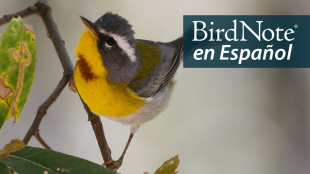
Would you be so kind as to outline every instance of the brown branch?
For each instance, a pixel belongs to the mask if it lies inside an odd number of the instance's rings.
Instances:
[[[35,136],[38,141],[45,149],[49,149],[52,150],[46,143],[42,138],[39,133],[39,132],[40,131],[36,132],[34,136]]]
[[[7,15],[5,15],[1,18],[0,19],[0,26],[5,24],[9,22],[10,22],[10,21],[13,17],[16,18],[19,16],[23,18],[37,13],[38,9],[36,6],[30,6],[25,9],[15,13]]]
[[[35,4],[34,6],[27,7],[27,8],[18,12],[12,14],[6,15],[5,15],[1,18],[0,19],[0,26],[7,23],[14,17],[26,17],[30,15],[36,14],[41,17],[48,33],[48,37],[51,39],[56,51],[61,63],[63,68],[66,73],[72,76],[73,74],[74,67],[65,47],[64,41],[62,39],[57,27],[56,23],[55,23],[51,14],[51,8],[48,4],[48,0],[38,0]]]
[[[39,107],[35,118],[30,128],[26,134],[23,140],[25,144],[28,144],[32,136],[35,136],[40,143],[46,148],[50,149],[50,148],[39,135],[39,127],[42,120],[50,106],[53,104],[67,84],[70,78],[72,78],[73,74],[74,67],[71,61],[66,49],[65,44],[61,37],[56,24],[53,19],[52,15],[51,8],[48,4],[48,0],[38,0],[35,5],[27,8],[18,12],[12,14],[6,15],[2,18],[0,18],[0,26],[4,24],[10,22],[11,18],[19,16],[24,17],[34,14],[36,14],[41,17],[48,33],[48,37],[51,39],[63,68],[64,74],[61,80],[53,92],[43,104]],[[111,151],[107,143],[104,133],[101,121],[99,117],[91,112],[87,105],[82,101],[82,102],[87,113],[97,139],[98,143],[104,162],[113,161],[111,155]],[[107,168],[111,168],[111,166],[107,165]]]
[[[36,134],[35,133],[39,131],[39,127],[42,120],[44,116],[49,108],[56,100],[62,91],[66,86],[68,82],[71,77],[70,75],[64,73],[64,74],[61,80],[55,89],[45,102],[39,107],[35,118],[30,128],[25,136],[23,140],[23,142],[27,145],[32,136]]]
[[[90,121],[94,132],[100,149],[103,159],[105,163],[111,161],[112,161],[111,152],[105,137],[103,128],[101,120],[99,116],[92,113],[88,106],[84,103],[82,99],[81,100],[88,115],[88,120]],[[107,165],[107,168],[109,168],[109,165]]]
[[[64,74],[61,80],[53,92],[49,97],[39,108],[37,112],[36,116],[32,125],[26,134],[23,141],[27,145],[32,136],[39,132],[39,127],[42,120],[44,116],[49,108],[54,102],[58,97],[67,84],[70,78],[72,77],[73,73],[73,65],[68,54],[63,41],[58,31],[58,29],[56,23],[55,23],[51,14],[51,9],[48,4],[46,0],[40,0],[34,5],[37,9],[37,13],[42,19],[44,24],[45,24],[48,34],[49,37],[52,41],[55,48],[64,70]]]
[[[57,27],[56,23],[55,23],[51,14],[52,12],[50,7],[47,2],[47,0],[39,0],[35,5],[39,10],[39,14],[38,14],[42,19],[48,33],[48,37],[51,39],[56,51],[63,68],[64,72],[72,76],[73,74],[74,67],[72,62],[65,47],[65,43],[62,39]]]

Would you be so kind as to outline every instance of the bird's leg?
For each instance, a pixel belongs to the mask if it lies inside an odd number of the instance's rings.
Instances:
[[[114,161],[114,160],[109,161],[103,164],[102,165],[102,166],[106,166],[108,168],[113,171],[117,171],[121,166],[123,162],[123,159],[128,148],[131,141],[133,137],[134,133],[131,133],[128,140],[124,150],[121,156],[118,160]]]
[[[114,160],[109,161],[101,165],[106,166],[111,170],[114,171],[117,171],[121,166],[123,162],[124,157],[128,148],[133,137],[135,133],[138,129],[140,125],[135,126],[131,127],[131,132],[125,147],[121,156],[118,160],[114,161]]]
[[[131,126],[131,133],[128,140],[123,152],[121,156],[117,161],[120,161],[122,163],[124,157],[126,152],[133,137],[136,131],[139,129],[140,125],[134,125],[136,126]]]
[[[133,137],[134,133],[131,133],[128,140],[126,145],[121,156],[118,160],[119,161],[121,161],[122,162],[126,152]]]

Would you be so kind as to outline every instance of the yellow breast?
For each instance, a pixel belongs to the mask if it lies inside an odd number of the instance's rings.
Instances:
[[[97,42],[87,31],[81,35],[80,41],[75,51],[77,53],[78,57],[74,73],[75,84],[80,95],[84,101],[95,114],[106,116],[114,116],[119,117],[128,115],[138,110],[146,101],[144,100],[135,93],[128,88],[126,83],[122,84],[116,84],[107,80],[106,78],[108,74],[103,65],[101,60],[101,56],[97,47]]]

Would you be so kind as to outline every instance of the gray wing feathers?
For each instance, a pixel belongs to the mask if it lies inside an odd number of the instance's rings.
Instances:
[[[180,45],[179,39],[177,39],[177,40],[172,42],[171,44],[175,47],[175,52],[173,56],[173,61],[170,66],[170,69],[164,79],[164,80],[160,86],[157,90],[155,94],[161,90],[166,86],[167,86],[174,76],[180,64],[182,56],[182,40]]]
[[[162,58],[160,64],[155,67],[153,72],[148,75],[148,76],[144,78],[139,80],[140,85],[135,91],[139,96],[144,97],[151,97],[161,90],[170,82],[179,66],[182,56],[182,38],[178,38],[177,40],[167,43],[155,42],[143,40],[138,40],[140,41],[149,44],[156,45],[159,47],[161,56]]]

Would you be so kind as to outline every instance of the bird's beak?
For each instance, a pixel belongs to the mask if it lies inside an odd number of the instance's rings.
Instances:
[[[96,27],[92,22],[85,18],[81,16],[80,17],[86,28],[91,35],[98,40],[99,40],[99,37],[96,31]]]

